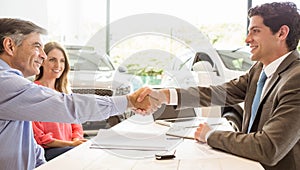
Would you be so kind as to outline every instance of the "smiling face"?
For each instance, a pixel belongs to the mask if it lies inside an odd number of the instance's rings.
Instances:
[[[44,62],[42,66],[43,66],[43,72],[44,70],[43,77],[45,77],[47,79],[55,79],[59,78],[62,74],[65,68],[65,61],[66,63],[65,57],[62,51],[56,48],[55,48],[48,53],[48,57]]]
[[[249,33],[245,41],[250,46],[252,55],[251,58],[254,61],[260,61],[264,64],[266,65],[273,61],[279,57],[278,54],[278,50],[280,50],[280,40],[278,34],[278,33],[273,34],[270,28],[263,24],[263,18],[260,16],[254,16],[250,18]]]
[[[28,35],[27,35],[20,46],[13,45],[15,46],[11,47],[13,48],[13,54],[10,59],[10,63],[11,67],[19,70],[23,73],[24,77],[26,77],[34,75],[39,74],[40,70],[39,69],[43,62],[47,57],[44,51],[43,50],[43,45],[41,39],[40,34],[36,33],[32,33]]]

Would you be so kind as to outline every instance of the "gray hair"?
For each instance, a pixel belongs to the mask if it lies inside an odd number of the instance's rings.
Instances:
[[[26,36],[27,35],[33,33],[38,33],[46,35],[47,34],[47,30],[41,27],[40,27],[33,23],[32,22],[19,19],[9,18],[0,18],[0,54],[4,52],[3,42],[6,37],[9,37],[13,39],[13,40],[17,46],[21,45]]]

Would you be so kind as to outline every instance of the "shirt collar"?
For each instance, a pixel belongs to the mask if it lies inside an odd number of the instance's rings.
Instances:
[[[3,69],[11,69],[11,68],[4,60],[0,59],[0,68]]]
[[[16,69],[11,68],[4,60],[0,59],[0,70],[8,70],[8,71],[16,73],[16,74],[24,77],[22,72]]]
[[[270,63],[270,64],[263,68],[264,72],[265,70],[266,75],[268,78],[272,76],[275,72],[276,70],[282,62],[288,55],[292,53],[292,51],[289,52],[280,57],[274,61]]]

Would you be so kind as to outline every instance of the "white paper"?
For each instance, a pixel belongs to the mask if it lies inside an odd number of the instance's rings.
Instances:
[[[125,150],[156,151],[167,151],[177,144],[182,141],[178,138],[170,138],[163,134],[161,135],[147,133],[127,132],[117,132],[113,130],[107,129],[100,129],[97,136],[91,140],[93,141],[91,147],[93,147],[101,149],[121,149]]]
[[[176,137],[180,137],[188,139],[194,139],[194,133],[201,122],[202,123],[206,122],[215,130],[222,130],[231,131],[233,130],[225,118],[205,118],[207,119],[203,119],[196,121],[177,122],[174,122],[166,133],[166,135],[174,136]]]

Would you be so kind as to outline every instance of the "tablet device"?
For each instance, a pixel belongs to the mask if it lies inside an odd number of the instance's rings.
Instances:
[[[187,124],[191,124],[191,123],[196,121],[198,122],[200,118],[197,117],[196,113],[194,108],[189,108],[180,110],[176,110],[173,105],[163,105],[162,107],[155,112],[154,111],[153,116],[155,123],[167,126],[171,126],[171,124],[176,123],[182,122],[182,123],[186,122]]]

